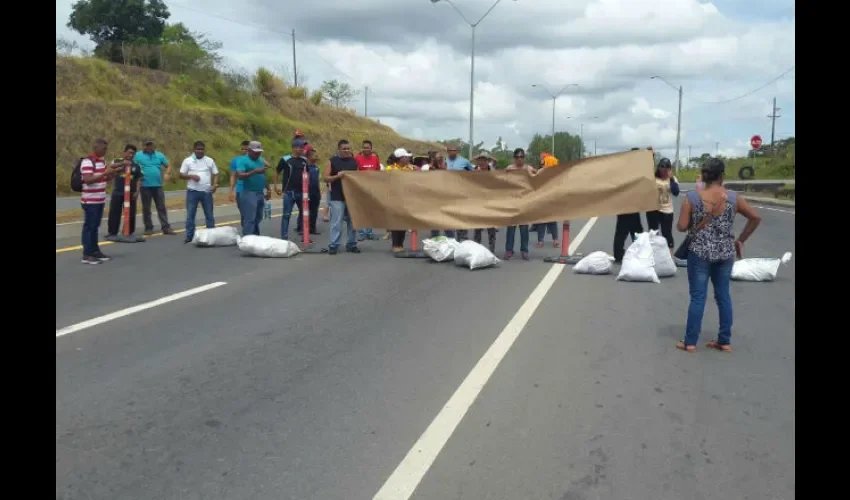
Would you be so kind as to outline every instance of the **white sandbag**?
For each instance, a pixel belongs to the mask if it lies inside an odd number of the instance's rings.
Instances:
[[[596,251],[587,255],[577,262],[573,268],[573,272],[579,274],[583,274],[602,275],[610,273],[613,265],[614,257],[603,251]]]
[[[277,258],[287,258],[299,254],[300,250],[296,244],[290,241],[266,236],[248,235],[242,237],[237,244],[240,251],[246,254],[258,257]]]
[[[774,281],[777,275],[780,264],[786,264],[790,261],[792,256],[791,252],[786,252],[780,259],[770,258],[750,258],[738,260],[733,264],[731,280],[757,282]]]
[[[668,277],[675,275],[677,271],[677,266],[671,254],[665,238],[660,235],[658,231],[650,230],[650,242],[653,250],[654,266],[656,274],[659,278]]]
[[[649,233],[640,233],[633,243],[627,248],[622,262],[621,269],[616,279],[621,281],[644,282],[648,282],[661,283],[654,268],[655,262]]]
[[[199,247],[215,247],[232,246],[237,245],[239,237],[239,232],[234,226],[223,226],[208,229],[204,228],[196,230],[192,240],[193,244]]]
[[[494,266],[494,265],[501,261],[495,255],[482,245],[471,240],[465,240],[457,246],[454,252],[454,263],[458,266],[467,267],[472,270]]]
[[[457,248],[460,244],[456,239],[443,236],[439,236],[423,240],[423,250],[426,255],[436,262],[445,262],[453,259]]]

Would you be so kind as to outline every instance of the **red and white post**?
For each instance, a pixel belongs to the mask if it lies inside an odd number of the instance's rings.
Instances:
[[[562,225],[562,242],[560,250],[560,255],[556,257],[548,257],[544,259],[545,262],[567,264],[575,264],[581,259],[582,254],[578,253],[574,255],[569,255],[570,237],[570,221],[564,221]]]

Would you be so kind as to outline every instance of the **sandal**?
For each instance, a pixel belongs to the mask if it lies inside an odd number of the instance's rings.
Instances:
[[[560,244],[558,240],[554,240],[552,244],[554,248],[559,248],[560,246]]]
[[[544,246],[544,242],[542,241],[538,241],[535,246],[538,248],[543,248]]]
[[[714,349],[723,352],[730,352],[733,350],[729,344],[719,344],[717,340],[713,340],[706,343],[706,347]]]
[[[684,341],[682,340],[683,341],[678,341],[676,344],[676,348],[684,351],[689,353],[693,353],[697,350],[695,345],[686,345]]]

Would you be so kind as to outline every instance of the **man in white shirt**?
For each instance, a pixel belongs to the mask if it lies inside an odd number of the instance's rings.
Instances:
[[[207,228],[215,228],[215,222],[213,212],[213,194],[217,190],[219,172],[213,159],[205,155],[205,144],[201,141],[195,141],[194,146],[194,153],[184,160],[180,168],[180,179],[188,180],[186,196],[187,215],[186,224],[186,237],[183,243],[188,243],[192,241],[195,231],[195,221],[198,203],[200,202],[204,213]]]

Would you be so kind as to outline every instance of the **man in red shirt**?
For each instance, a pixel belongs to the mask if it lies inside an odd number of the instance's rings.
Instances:
[[[373,146],[371,140],[364,140],[362,143],[362,151],[355,156],[358,171],[380,171],[380,161],[378,155],[373,153]],[[359,241],[363,241],[367,239],[371,240],[378,239],[374,236],[372,228],[368,228],[364,229],[360,229],[358,239]]]

